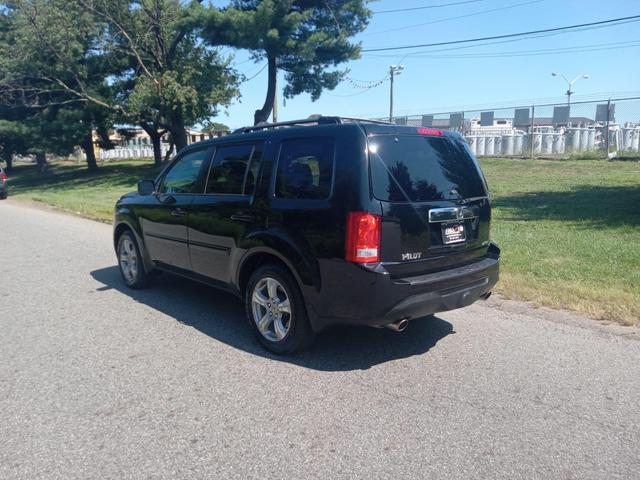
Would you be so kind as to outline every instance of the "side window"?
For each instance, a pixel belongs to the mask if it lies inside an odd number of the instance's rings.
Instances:
[[[220,147],[218,148],[209,173],[206,192],[210,194],[252,194],[258,177],[263,148],[263,144],[241,144]]]
[[[242,194],[244,184],[245,176],[253,148],[253,144],[242,144],[240,145],[235,145],[219,147],[216,152],[209,174],[207,185],[206,193],[219,194]]]
[[[278,164],[275,193],[277,197],[286,198],[309,199],[325,199],[329,197],[332,185],[333,169],[334,143],[332,139],[322,138],[315,138],[311,139],[299,139],[282,142]]]
[[[164,177],[160,190],[161,193],[170,194],[185,194],[202,193],[202,187],[199,182],[200,176],[200,172],[211,152],[209,148],[190,152],[186,154],[175,163]]]

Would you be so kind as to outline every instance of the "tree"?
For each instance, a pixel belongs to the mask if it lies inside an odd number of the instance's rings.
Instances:
[[[223,44],[250,50],[256,61],[268,61],[268,85],[264,104],[254,115],[254,124],[266,121],[271,113],[275,98],[277,71],[283,71],[286,84],[284,90],[284,98],[291,98],[303,92],[309,93],[313,101],[317,100],[324,89],[334,89],[346,74],[345,70],[332,69],[342,63],[359,57],[360,45],[351,41],[351,37],[365,29],[371,14],[367,7],[368,0],[233,0],[230,7],[222,10],[210,8],[204,24],[203,38],[213,45]]]
[[[110,149],[114,147],[113,143],[109,138],[109,130],[112,125],[116,115],[111,111],[98,105],[89,103],[82,110],[72,109],[72,112],[76,118],[76,124],[79,130],[78,135],[82,136],[79,144],[85,153],[88,168],[91,172],[97,169],[97,162],[94,145],[97,141],[101,148]]]
[[[225,124],[220,122],[210,121],[206,121],[202,123],[202,130],[205,132],[229,132],[230,128]]]
[[[7,50],[8,45],[12,42],[9,15],[7,7],[0,9],[0,123],[0,159],[4,160],[9,173],[12,169],[12,161],[15,154],[26,152],[28,143],[29,133],[27,127],[22,121],[26,113],[24,109],[20,110],[9,107],[9,100],[16,95],[16,92],[3,92],[1,88],[7,75],[4,65],[3,55]]]
[[[129,119],[133,119],[142,126],[151,138],[156,162],[160,162],[160,138],[168,131],[179,150],[187,145],[186,126],[196,124],[217,114],[219,107],[228,105],[239,94],[238,87],[240,78],[230,66],[230,59],[223,58],[215,48],[203,44],[199,36],[204,10],[199,1],[183,2],[179,0],[141,0],[130,2],[115,0],[90,1],[78,0],[86,8],[105,21],[110,28],[106,48],[127,58],[129,66],[116,83],[122,93],[122,106]]]
[[[29,108],[11,109],[8,116],[5,108],[0,109],[0,152],[10,170],[12,166],[12,155],[17,154],[35,154],[38,169],[42,174],[46,167],[46,153],[51,153],[59,155],[68,155],[74,151],[77,145],[83,141],[87,131],[82,115],[83,111],[58,105],[52,106],[36,110]],[[95,169],[96,165],[93,153],[93,143],[89,137],[91,149],[87,150],[89,170]],[[82,144],[83,148],[87,148],[86,144]]]
[[[75,3],[61,0],[15,0],[8,3],[2,13],[0,44],[0,98],[5,106],[4,117],[13,117],[13,121],[21,121],[31,129],[28,150],[35,152],[41,167],[45,162],[44,150],[54,153],[68,153],[79,144],[85,152],[89,171],[98,169],[93,146],[93,130],[104,131],[118,109],[113,104],[113,90],[108,84],[106,77],[118,70],[117,63],[101,49],[98,25],[94,16]]]
[[[7,172],[11,172],[13,164],[13,155],[27,151],[28,134],[26,126],[21,122],[7,120],[2,118],[0,113],[0,159],[4,160],[7,168]]]
[[[198,35],[204,9],[197,1],[186,2],[179,0],[12,0],[0,11],[3,21],[0,31],[9,31],[12,38],[10,42],[0,42],[0,100],[10,99],[19,105],[37,109],[68,106],[83,113],[74,117],[77,126],[85,128],[78,140],[85,150],[89,168],[95,168],[92,145],[88,135],[92,130],[106,131],[106,123],[116,120],[126,124],[140,124],[152,138],[156,164],[161,162],[160,137],[168,131],[177,147],[182,149],[187,143],[185,126],[197,123],[216,114],[220,105],[228,105],[238,93],[239,76],[229,67],[229,59],[222,58],[216,49],[203,44]]]

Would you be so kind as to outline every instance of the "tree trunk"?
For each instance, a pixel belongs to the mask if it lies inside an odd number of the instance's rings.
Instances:
[[[141,122],[141,126],[149,136],[151,140],[153,149],[154,161],[154,166],[159,167],[162,163],[161,140],[162,134],[160,133],[155,125],[151,125],[145,122]]]
[[[180,106],[178,104],[178,108],[175,109],[172,116],[171,135],[174,143],[178,152],[183,148],[187,146],[187,134],[185,129],[184,120]]]
[[[151,139],[153,148],[154,162],[154,166],[160,167],[162,163],[161,140],[161,136],[158,134],[151,136]]]
[[[268,87],[265,102],[261,110],[255,110],[254,119],[254,126],[267,121],[273,109],[274,102],[275,98],[276,88],[277,68],[276,57],[268,53]]]
[[[164,160],[164,162],[168,162],[172,155],[173,155],[175,143],[174,142],[172,138],[170,145],[170,146],[166,153]]]
[[[2,159],[3,158],[6,164],[6,173],[11,173],[13,166],[13,155],[11,152],[7,152],[3,155]]]
[[[46,156],[44,152],[38,152],[37,154],[36,152],[36,157],[37,171],[41,174],[45,172],[47,167],[47,163]]]
[[[82,142],[81,147],[85,152],[88,170],[91,172],[97,171],[98,167],[94,149],[93,138],[91,130],[85,137]]]

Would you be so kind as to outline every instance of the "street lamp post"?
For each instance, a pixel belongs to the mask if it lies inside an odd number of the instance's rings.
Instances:
[[[389,67],[390,83],[390,105],[389,122],[393,122],[393,99],[394,77],[395,75],[399,75],[404,69],[404,66],[400,65],[392,65]]]
[[[587,79],[590,77],[586,74],[583,74],[579,75],[572,80],[570,81],[563,75],[559,73],[555,72],[552,72],[551,75],[555,77],[560,77],[566,81],[568,86],[568,88],[566,92],[567,98],[567,106],[571,107],[570,106],[571,95],[573,94],[572,87],[575,82],[582,78]]]

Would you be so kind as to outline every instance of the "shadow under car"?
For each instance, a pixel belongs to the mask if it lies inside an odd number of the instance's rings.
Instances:
[[[399,333],[383,328],[344,326],[334,326],[321,332],[310,349],[293,355],[277,356],[267,351],[255,340],[251,329],[247,322],[243,304],[236,296],[184,278],[165,273],[153,279],[149,287],[141,290],[130,289],[124,285],[117,265],[92,271],[91,276],[103,285],[98,291],[114,289],[156,310],[217,340],[254,355],[290,363],[307,368],[322,371],[343,371],[365,369],[389,361],[426,353],[443,338],[454,333],[452,324],[435,316],[412,320],[405,331]]]

